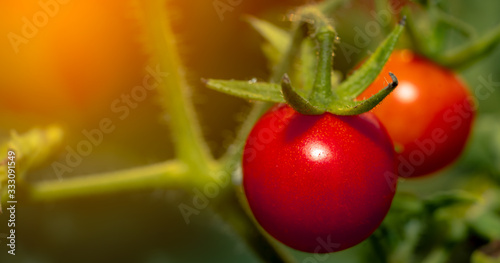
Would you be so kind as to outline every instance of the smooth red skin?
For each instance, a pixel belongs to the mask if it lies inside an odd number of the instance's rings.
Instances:
[[[393,199],[396,181],[392,176],[395,172],[395,156],[392,143],[385,129],[373,114],[368,113],[358,116],[336,116],[329,113],[313,116],[300,114],[288,106],[281,105],[270,110],[255,125],[248,138],[243,157],[243,184],[250,207],[257,220],[266,231],[278,240],[292,248],[311,253],[325,253],[342,250],[353,246],[363,241],[378,227],[387,213]]]
[[[358,98],[365,98],[371,96],[387,85],[388,71],[393,72],[399,80],[399,84],[395,91],[383,100],[372,112],[377,116],[387,129],[395,145],[402,147],[402,151],[398,156],[398,167],[399,175],[405,177],[418,177],[430,174],[443,168],[452,163],[461,153],[468,139],[475,113],[474,108],[471,103],[472,98],[463,81],[452,72],[423,57],[418,56],[409,50],[399,50],[394,52],[378,77]],[[416,95],[413,101],[406,101],[400,98],[405,91],[408,83],[414,86]],[[427,150],[420,147],[416,142],[432,142],[435,146],[433,150],[428,143]],[[444,136],[432,136],[441,131]]]

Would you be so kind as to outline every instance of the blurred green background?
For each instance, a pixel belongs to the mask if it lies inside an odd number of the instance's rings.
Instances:
[[[74,0],[67,4],[26,44],[21,45],[16,55],[6,37],[0,45],[0,138],[6,139],[12,128],[21,133],[33,127],[57,123],[65,128],[64,145],[74,146],[83,139],[82,130],[97,128],[100,119],[114,115],[110,108],[111,102],[141,83],[147,63],[147,55],[141,42],[139,26],[128,3]],[[257,258],[220,218],[206,208],[187,225],[177,207],[179,203],[192,199],[191,193],[173,189],[159,189],[45,203],[31,202],[20,194],[17,211],[17,254],[14,258],[0,248],[0,262],[258,262]],[[284,1],[244,0],[231,11],[225,12],[221,21],[211,0],[167,1],[187,77],[192,87],[192,97],[206,138],[215,156],[220,156],[229,144],[250,106],[248,102],[206,89],[199,80],[204,77],[227,79],[267,79],[269,71],[260,47],[263,39],[241,19],[243,15],[250,14],[286,27],[285,14],[304,1],[294,0]],[[67,177],[127,168],[162,161],[173,157],[172,144],[169,140],[168,115],[163,114],[157,96],[149,96],[125,120],[116,122],[117,128],[71,173]],[[479,101],[479,113],[468,149],[458,163],[432,177],[402,181],[398,190],[415,193],[421,198],[446,189],[500,188],[500,93],[497,89],[488,99]],[[500,24],[500,0],[443,1],[451,14],[472,25],[480,35]],[[364,27],[372,18],[369,14],[374,2],[366,0],[357,0],[343,7],[334,16],[341,41],[353,44],[354,27]],[[19,32],[23,24],[22,17],[30,17],[41,9],[38,2],[6,0],[0,3],[0,33]],[[491,55],[460,73],[473,91],[480,84],[478,76],[493,76],[493,80],[500,82],[500,46]],[[374,253],[368,241],[348,250],[328,255],[324,262],[368,262]],[[343,73],[349,72],[356,63],[369,54],[382,39],[383,35],[350,61],[341,55],[335,56],[335,67]],[[49,163],[29,173],[27,180],[33,182],[57,179]],[[465,40],[457,34],[452,32],[448,37],[451,46]],[[0,216],[0,233],[8,232],[5,214]],[[299,259],[307,258],[308,254],[296,252]],[[62,150],[55,160],[63,160],[65,154]],[[6,239],[2,237],[0,246],[4,248]]]

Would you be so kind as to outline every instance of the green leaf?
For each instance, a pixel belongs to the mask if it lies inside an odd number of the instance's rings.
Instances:
[[[411,216],[420,215],[424,210],[424,206],[422,200],[414,194],[406,192],[396,192],[395,197],[391,206],[391,211],[395,211],[393,213],[398,215],[398,217],[404,214],[407,214]]]
[[[414,253],[414,251],[421,237],[424,226],[422,222],[416,219],[411,219],[404,225],[403,230],[403,240],[395,247],[393,252],[390,256],[390,260],[387,262],[408,262]]]
[[[268,43],[264,43],[261,48],[267,60],[267,65],[269,70],[271,70],[277,65],[278,65],[282,58],[282,52],[276,49],[275,47]]]
[[[473,39],[475,38],[477,34],[476,30],[472,26],[458,18],[454,16],[444,12],[444,11],[440,9],[436,9],[436,14],[434,14],[438,17],[439,21],[443,23],[456,30],[463,35],[468,38]]]
[[[481,248],[474,251],[471,256],[471,262],[474,263],[500,263],[500,251],[499,249],[500,241],[497,240],[490,243],[486,245]]]
[[[481,201],[476,203],[467,210],[467,216],[466,220],[470,227],[474,230],[480,235],[491,240],[500,240],[500,215],[497,214],[500,202],[500,190],[497,188],[492,188],[492,184],[484,186],[479,187],[486,190],[481,190],[479,197]],[[474,181],[476,188],[478,183],[479,182]],[[486,189],[482,187],[487,187]]]
[[[250,100],[255,100],[271,102],[277,103],[281,103],[285,102],[285,101],[281,92],[281,86],[278,84],[269,83],[265,82],[241,81],[233,80],[222,80],[210,79],[205,81],[206,86],[212,89],[231,95]]]
[[[500,122],[495,114],[480,114],[476,119],[474,125],[474,130],[468,144],[469,146],[462,159],[458,164],[457,170],[464,173],[483,173],[490,174],[496,178],[499,183],[500,181]]]
[[[251,16],[244,17],[255,30],[261,34],[277,51],[281,53],[280,55],[282,55],[290,44],[291,38],[290,34],[284,30],[266,21],[262,20],[256,18]]]
[[[360,94],[374,81],[381,71],[391,54],[404,28],[404,18],[385,40],[376,50],[374,54],[357,70],[343,82],[339,86],[336,91],[340,97],[355,99]]]
[[[286,31],[266,21],[250,16],[246,16],[245,19],[263,38],[268,41],[262,45],[262,50],[268,60],[270,70],[279,63],[287,49],[291,41],[291,35]]]
[[[468,221],[471,227],[479,234],[491,240],[500,240],[500,217],[496,214],[492,212],[485,212],[480,215],[470,219]]]
[[[367,99],[359,101],[355,101],[342,99],[337,99],[332,101],[328,106],[327,111],[337,115],[357,115],[366,112],[370,110],[376,106],[388,95],[397,87],[398,81],[394,74],[389,73],[393,81],[387,86],[376,94]]]
[[[4,183],[8,178],[7,174],[9,163],[15,162],[15,168],[16,179],[18,183],[23,181],[25,173],[30,169],[41,164],[49,158],[60,146],[63,136],[63,132],[61,128],[57,126],[51,126],[45,129],[41,129],[35,128],[21,135],[14,131],[11,132],[10,139],[4,143],[0,145],[0,196],[8,193]],[[8,154],[11,150],[14,154],[15,159],[9,159]],[[0,215],[2,212],[2,207],[0,203]]]
[[[472,204],[479,201],[479,198],[472,194],[465,191],[459,190],[451,190],[453,191],[448,191],[436,194],[424,200],[424,203],[428,210],[433,211],[443,207],[447,207],[455,205],[468,204]]]
[[[22,163],[22,165],[16,165],[16,173],[19,179],[29,169],[37,166],[47,160],[60,145],[63,137],[63,132],[61,128],[57,126],[51,126],[45,129],[34,128],[23,134],[19,134],[13,130],[11,133],[11,139],[0,146],[1,155],[0,156],[0,182],[6,178],[7,165],[9,161],[6,155],[8,151],[15,151],[15,163]]]
[[[436,247],[423,259],[421,263],[445,263],[449,261],[449,251],[443,247]]]

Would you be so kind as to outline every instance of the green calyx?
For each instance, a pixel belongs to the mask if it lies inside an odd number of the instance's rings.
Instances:
[[[299,112],[308,115],[316,115],[328,112],[338,115],[356,115],[369,111],[377,105],[396,88],[398,82],[396,76],[390,74],[392,82],[373,96],[363,100],[356,100],[357,96],[363,92],[378,76],[393,50],[404,28],[404,19],[397,25],[366,62],[344,81],[339,84],[333,70],[333,62],[334,46],[338,38],[331,21],[324,14],[322,5],[317,6],[313,5],[299,8],[294,16],[298,18],[293,21],[292,30],[290,34],[270,23],[253,18],[247,18],[248,22],[269,42],[264,46],[264,51],[271,61],[271,66],[276,69],[277,75],[271,78],[272,82],[260,82],[210,79],[204,81],[207,87],[232,95],[247,99],[278,103],[286,103]],[[281,85],[277,83],[281,78]]]
[[[293,107],[294,109],[303,114],[310,115],[316,115],[324,113],[325,111],[314,106],[306,99],[299,94],[293,89],[291,85],[290,80],[287,74],[284,74],[282,81],[281,86],[283,97],[287,103]]]

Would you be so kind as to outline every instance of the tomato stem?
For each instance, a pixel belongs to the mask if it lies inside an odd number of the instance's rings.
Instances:
[[[431,34],[427,34],[418,28],[408,7],[404,7],[404,12],[408,18],[408,34],[413,45],[413,49],[419,53],[429,58],[445,67],[453,69],[459,69],[467,67],[488,54],[493,51],[500,42],[500,26],[496,27],[477,39],[475,29],[468,24],[453,16],[442,11],[439,7],[434,4],[424,6],[429,12],[429,16],[433,18],[429,27],[434,29]],[[473,40],[463,45],[447,51],[443,51],[444,43],[444,33],[447,29],[442,27],[444,25],[450,26],[458,31],[468,38]]]
[[[333,48],[335,36],[333,32],[324,31],[316,35],[316,38],[319,45],[319,57],[317,66],[316,77],[313,86],[312,91],[309,98],[315,105],[328,105],[330,102],[338,97],[332,90],[331,76],[333,59]]]
[[[164,0],[155,0],[153,1],[137,1],[141,8],[141,16],[143,20],[146,38],[150,44],[151,56],[161,70],[168,74],[163,81],[159,83],[158,92],[164,101],[162,105],[170,118],[169,124],[172,131],[172,140],[175,146],[176,155],[187,164],[189,168],[193,170],[193,174],[197,176],[201,176],[205,175],[212,157],[204,139],[192,104],[188,97],[189,86],[183,75],[183,66],[177,48],[174,35],[171,29]]]
[[[462,34],[466,37],[473,39],[476,37],[477,33],[475,29],[470,25],[452,15],[446,13],[439,9],[436,10],[436,15],[440,21],[456,29]]]
[[[266,38],[277,48],[286,49],[279,62],[272,72],[271,83],[249,83],[245,81],[210,80],[206,83],[209,88],[247,99],[259,100],[280,103],[287,102],[300,113],[307,114],[320,114],[326,111],[339,115],[354,115],[363,113],[373,108],[396,87],[396,81],[372,97],[362,101],[355,101],[356,97],[377,77],[395,46],[404,27],[405,17],[401,20],[399,24],[389,35],[365,64],[345,81],[340,84],[334,80],[335,88],[332,84],[333,60],[333,51],[336,38],[336,33],[330,21],[317,6],[307,6],[298,10],[294,18],[298,17],[293,24],[293,32],[291,38],[280,41],[265,34]],[[279,86],[274,84],[290,69],[297,55],[302,50],[301,57],[307,64],[302,73],[305,77],[294,80],[299,83],[304,80],[301,93],[295,91],[288,80],[284,82],[279,93]],[[261,31],[266,31],[282,32],[260,22],[256,27]],[[307,35],[316,42],[316,54],[312,53],[311,43],[304,40]],[[307,95],[302,98],[302,93]]]
[[[369,239],[368,239],[373,249],[373,251],[377,256],[380,261],[380,262],[384,263],[388,261],[387,258],[387,252],[385,248],[382,244],[381,241],[382,241],[377,232],[379,230],[377,230],[371,235],[370,235]]]
[[[425,55],[430,54],[429,49],[425,39],[420,32],[420,31],[417,27],[413,14],[407,6],[403,7],[402,12],[407,19],[406,21],[407,29],[407,33],[410,40],[412,46],[412,50],[414,50],[418,53]]]
[[[126,191],[159,187],[191,189],[187,186],[199,185],[203,185],[203,181],[196,181],[187,178],[189,175],[187,166],[183,163],[179,161],[168,161],[157,164],[124,170],[101,173],[85,176],[75,177],[61,181],[53,180],[34,184],[30,188],[30,196],[33,200],[42,201],[49,201],[63,199],[89,196],[97,194],[109,194]]]
[[[442,55],[435,58],[436,62],[437,62],[446,67],[451,68],[457,69],[466,67],[470,65],[476,61],[482,58],[491,52],[497,47],[500,42],[500,25],[499,25],[478,39],[455,49],[450,50]]]
[[[311,36],[316,42],[318,47],[318,58],[315,78],[309,99],[313,105],[321,105],[323,109],[333,100],[334,100],[338,97],[332,90],[331,76],[333,68],[333,49],[336,33],[331,23],[319,9],[315,7],[305,7],[300,14],[300,20],[304,23],[309,24],[313,29]]]

